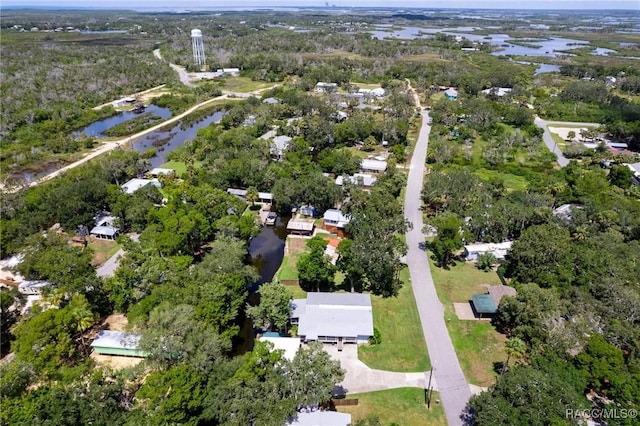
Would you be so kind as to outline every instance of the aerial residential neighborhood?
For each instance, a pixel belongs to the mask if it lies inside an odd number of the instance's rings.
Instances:
[[[168,5],[66,10],[61,0],[60,10],[1,6],[0,43],[3,109],[0,113],[0,303],[0,425],[306,425],[310,426],[473,425],[635,425],[640,404],[640,59],[640,12],[626,0],[581,10],[563,0],[547,11],[529,3],[496,10],[495,1],[473,0],[463,9],[434,9],[426,5],[238,5]]]

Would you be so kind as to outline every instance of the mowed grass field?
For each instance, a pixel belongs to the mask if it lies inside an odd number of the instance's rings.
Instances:
[[[404,268],[399,275],[404,284],[397,297],[387,298],[372,296],[374,326],[381,332],[382,343],[374,346],[362,346],[358,348],[358,358],[372,368],[376,369],[403,372],[415,372],[426,371],[430,369],[430,363],[422,329],[410,281],[408,268]]]
[[[247,77],[226,77],[220,80],[222,83],[219,88],[222,90],[237,92],[244,92],[246,93],[269,88],[277,85],[276,83],[260,81],[254,81]]]
[[[348,395],[347,399],[358,399],[358,405],[352,406],[336,406],[337,411],[352,414],[352,425],[359,420],[373,417],[377,417],[382,425],[396,424],[402,426],[415,426],[419,425],[430,426],[446,426],[447,423],[442,405],[436,402],[439,398],[439,392],[433,392],[431,396],[431,407],[427,409],[424,390],[420,388],[399,388],[387,390]]]
[[[473,264],[461,262],[447,270],[438,267],[430,261],[431,273],[435,283],[438,296],[445,308],[445,320],[462,369],[468,381],[473,384],[483,386],[489,386],[495,382],[494,363],[504,362],[506,356],[504,350],[505,336],[497,332],[491,323],[487,321],[459,320],[456,315],[453,306],[454,301],[464,303],[469,301],[472,294],[486,293],[486,285],[500,285],[501,283],[496,273],[480,271]]]

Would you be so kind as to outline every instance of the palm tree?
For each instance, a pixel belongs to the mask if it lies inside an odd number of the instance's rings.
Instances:
[[[80,340],[82,348],[82,352],[86,354],[86,343],[84,337],[84,331],[93,325],[95,321],[95,315],[91,310],[83,306],[79,306],[74,309],[72,314],[76,323],[76,331],[80,333]]]
[[[512,337],[507,340],[505,346],[505,351],[507,355],[507,359],[503,365],[501,376],[505,372],[508,366],[511,357],[520,358],[524,357],[526,353],[526,345],[524,341],[517,337]]]
[[[254,187],[249,187],[247,190],[246,195],[246,199],[252,203],[252,205],[255,205],[255,203],[258,199],[259,198],[259,194],[256,188]]]

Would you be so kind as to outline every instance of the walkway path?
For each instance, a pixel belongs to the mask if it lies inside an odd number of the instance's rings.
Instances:
[[[437,296],[428,261],[427,254],[423,249],[425,238],[422,232],[423,225],[420,195],[423,183],[425,164],[430,128],[430,118],[428,112],[422,111],[422,124],[412,159],[409,173],[404,207],[406,219],[414,225],[407,235],[408,252],[407,257],[414,294],[431,363],[448,423],[451,426],[464,424],[461,417],[471,395],[470,388],[461,369],[444,320],[444,309]]]
[[[345,344],[343,350],[339,352],[336,345],[325,345],[324,350],[330,354],[333,359],[339,360],[342,368],[346,371],[344,380],[337,385],[337,393],[359,393],[398,388],[411,387],[426,388],[428,383],[429,376],[429,372],[403,373],[378,370],[372,369],[357,358],[357,345]],[[438,391],[435,379],[431,383],[433,390]]]
[[[597,123],[566,122],[552,121],[546,121],[535,115],[535,124],[543,130],[543,140],[545,144],[552,153],[556,155],[558,164],[562,167],[566,167],[569,163],[569,159],[566,158],[561,151],[554,140],[548,128],[549,124],[561,126],[565,125],[570,126],[596,127],[601,125]]]

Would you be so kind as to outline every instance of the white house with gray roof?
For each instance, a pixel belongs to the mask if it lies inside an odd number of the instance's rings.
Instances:
[[[298,334],[303,341],[320,341],[324,343],[355,343],[359,344],[366,343],[373,334],[373,324],[371,298],[369,294],[347,293],[335,293],[309,292],[306,299],[293,299],[292,306],[291,322],[298,325]]]

